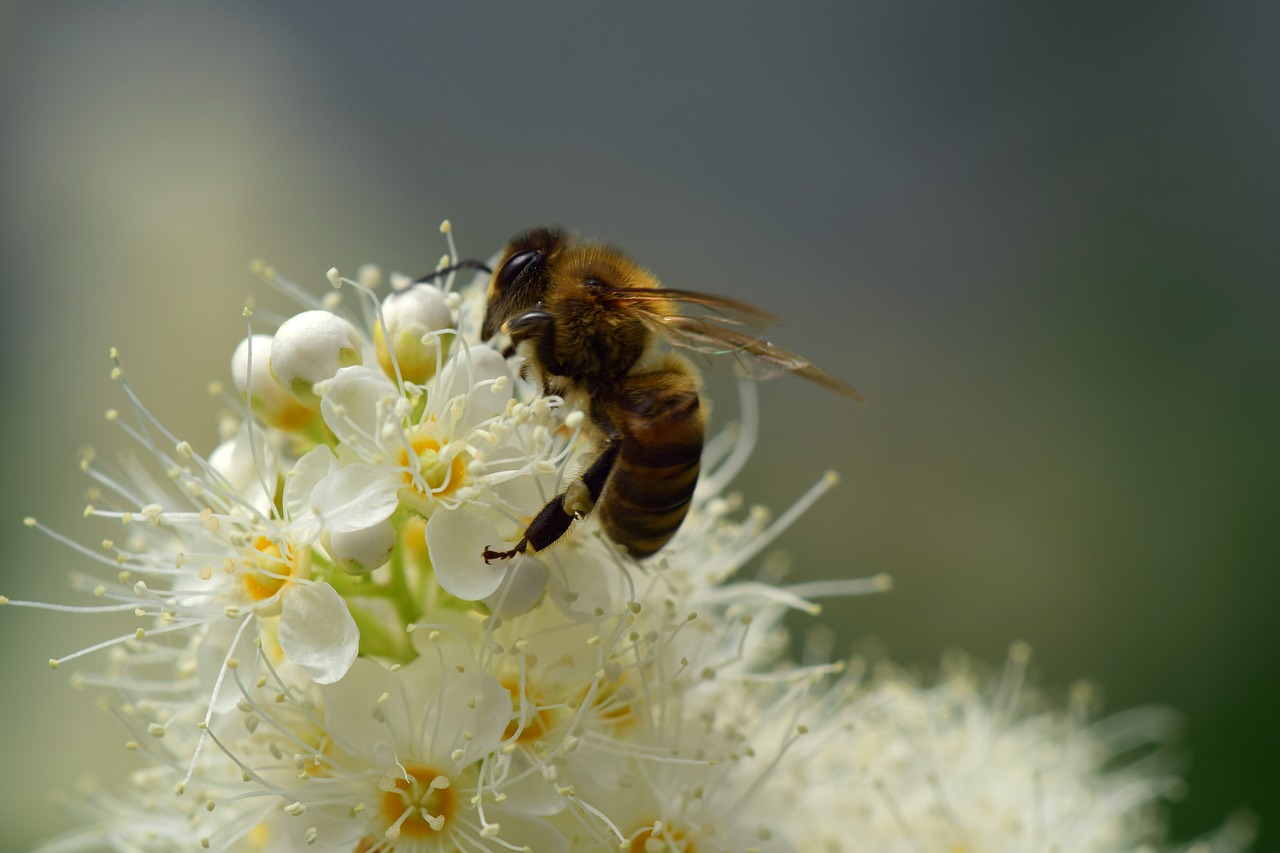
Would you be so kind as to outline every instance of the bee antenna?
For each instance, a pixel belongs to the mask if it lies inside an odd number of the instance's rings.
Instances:
[[[440,268],[431,273],[415,279],[415,283],[423,283],[428,282],[447,274],[461,270],[468,269],[475,269],[491,274],[492,270],[488,265],[481,261],[473,259],[463,259],[454,264]]]

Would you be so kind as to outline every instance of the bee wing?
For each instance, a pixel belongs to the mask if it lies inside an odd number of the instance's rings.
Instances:
[[[648,327],[674,345],[710,355],[731,355],[747,376],[759,379],[771,378],[785,372],[792,372],[860,402],[864,400],[863,396],[849,384],[812,364],[808,359],[777,346],[757,336],[702,318],[639,312]]]
[[[865,398],[847,383],[815,366],[807,359],[764,340],[759,334],[764,328],[777,322],[777,317],[748,303],[726,297],[685,290],[660,287],[656,288],[611,288],[610,295],[628,304],[647,327],[673,345],[713,356],[732,356],[745,376],[757,379],[771,378],[785,372],[792,372],[860,402]],[[693,306],[713,317],[688,316],[678,311],[685,306]],[[754,333],[734,327],[749,327]]]
[[[748,303],[726,297],[664,287],[656,288],[611,288],[610,295],[631,305],[640,312],[660,319],[671,316],[681,316],[670,310],[670,303],[696,306],[700,309],[715,315],[717,322],[763,328],[778,323],[777,317]]]

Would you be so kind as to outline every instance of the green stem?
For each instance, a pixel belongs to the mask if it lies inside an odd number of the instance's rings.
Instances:
[[[360,632],[360,655],[393,659],[403,663],[412,660],[416,654],[408,638],[407,626],[418,619],[401,567],[397,569],[402,560],[397,549],[391,557],[391,580],[384,584],[375,584],[369,576],[354,576],[336,568],[329,561],[318,556],[313,559],[313,576],[327,581],[345,599]],[[394,607],[399,618],[396,624],[389,624],[386,618],[357,603],[360,598],[386,600]]]
[[[356,604],[348,602],[349,609],[360,633],[359,652],[361,656],[390,659],[402,663],[407,663],[416,656],[407,634],[403,631],[393,631],[373,613]]]
[[[407,626],[418,621],[422,614],[422,608],[408,574],[404,557],[405,545],[403,540],[404,518],[403,513],[396,523],[398,542],[392,553],[388,564],[390,575],[389,596],[402,620],[403,625]]]

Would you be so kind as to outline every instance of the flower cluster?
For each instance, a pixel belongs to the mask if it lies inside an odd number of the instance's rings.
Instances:
[[[1159,765],[1168,719],[1154,710],[1092,723],[1077,704],[1065,711],[1037,708],[1022,684],[1027,650],[1016,645],[1002,678],[983,678],[959,664],[926,689],[896,671],[812,655],[801,665],[788,660],[787,610],[817,611],[816,599],[886,589],[885,577],[784,586],[772,582],[768,560],[752,581],[738,577],[794,518],[836,482],[829,474],[777,520],[729,490],[754,441],[754,390],[744,385],[742,418],[709,440],[690,514],[671,545],[642,565],[620,553],[588,516],[549,551],[486,564],[483,549],[515,541],[542,505],[565,487],[596,451],[580,412],[525,385],[515,365],[479,340],[484,281],[455,289],[454,272],[428,284],[395,277],[382,297],[380,272],[366,267],[355,281],[329,272],[335,289],[319,301],[264,267],[264,277],[295,296],[305,308],[264,334],[256,317],[232,357],[223,442],[204,455],[166,429],[136,395],[112,352],[128,410],[108,414],[154,464],[83,459],[98,495],[85,513],[114,525],[117,533],[91,549],[27,519],[98,566],[73,582],[98,603],[76,607],[3,600],[10,605],[134,614],[134,629],[51,663],[87,658],[76,679],[101,688],[147,768],[77,799],[86,826],[50,843],[50,850],[623,851],[654,853],[843,850],[1127,850],[1160,836],[1155,806],[1178,782]],[[1119,767],[1113,758],[1146,745],[1155,753]]]

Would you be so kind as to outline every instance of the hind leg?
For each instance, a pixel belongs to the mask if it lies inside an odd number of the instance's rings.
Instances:
[[[616,463],[620,444],[612,439],[582,476],[569,484],[565,491],[546,503],[525,530],[521,539],[514,548],[506,551],[496,551],[487,546],[481,554],[487,564],[496,559],[509,559],[529,551],[537,553],[555,544],[568,530],[573,520],[585,517],[595,506]]]

